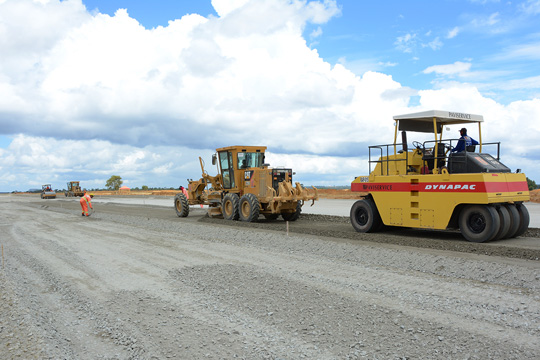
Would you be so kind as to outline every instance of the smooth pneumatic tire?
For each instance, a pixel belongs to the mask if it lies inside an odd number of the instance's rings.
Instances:
[[[494,206],[486,205],[469,205],[462,210],[459,217],[459,225],[462,235],[469,241],[479,243],[491,240],[496,236],[500,228],[500,218]]]
[[[238,220],[239,216],[239,198],[237,194],[229,193],[224,196],[222,206],[222,211],[223,217],[227,220]]]
[[[244,194],[240,199],[239,216],[241,221],[250,222],[254,222],[258,220],[259,216],[260,207],[259,202],[257,198],[254,194]]]
[[[302,205],[300,201],[297,202],[296,210],[295,212],[289,213],[283,213],[281,214],[282,218],[286,221],[296,221],[300,216],[302,209]]]
[[[352,207],[350,213],[350,220],[353,227],[357,232],[364,232],[364,233],[377,231],[382,225],[382,220],[374,202],[370,199],[363,199],[355,202]]]
[[[518,229],[514,235],[514,237],[521,236],[528,229],[530,220],[530,216],[528,211],[524,204],[518,204],[516,205],[520,218],[520,220]]]
[[[496,207],[497,212],[499,216],[500,222],[500,226],[499,230],[493,239],[493,240],[497,240],[504,239],[506,238],[509,230],[510,230],[511,220],[510,214],[507,208],[506,207],[501,205]]]
[[[187,197],[182,193],[179,193],[175,195],[175,197],[174,201],[176,213],[178,217],[187,217],[189,213],[189,205]]]
[[[508,231],[506,238],[511,238],[515,237],[519,229],[520,223],[520,215],[516,205],[512,204],[505,204],[505,206],[509,212],[511,221],[510,229]]]
[[[276,220],[279,216],[279,214],[263,214],[266,220]]]

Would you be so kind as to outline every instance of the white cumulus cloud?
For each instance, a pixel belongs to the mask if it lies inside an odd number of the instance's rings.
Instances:
[[[352,72],[353,63],[329,64],[302,37],[307,24],[322,25],[341,11],[336,1],[264,0],[212,0],[218,16],[187,15],[170,21],[168,26],[147,29],[121,8],[113,16],[88,12],[79,0],[58,1],[4,0],[0,5],[0,134],[13,139],[10,145],[0,150],[0,190],[23,190],[48,182],[59,188],[71,180],[85,181],[88,188],[103,187],[110,175],[120,175],[128,186],[177,186],[200,175],[198,155],[208,160],[215,148],[239,144],[268,146],[271,165],[291,166],[297,173],[297,179],[305,184],[345,184],[368,171],[366,157],[368,145],[393,142],[393,115],[436,108],[487,114],[486,135],[505,135],[509,143],[522,142],[521,135],[498,131],[509,126],[535,124],[540,106],[536,99],[502,105],[484,96],[472,85],[454,84],[439,90],[416,90],[400,84],[389,75],[375,71],[396,63],[365,65]],[[462,76],[470,71],[471,63],[457,62],[453,64],[430,66],[423,73],[441,76]],[[398,39],[395,45],[407,52],[419,41],[413,32]],[[507,153],[517,159],[525,155],[511,147]],[[420,106],[409,107],[411,96],[419,96]],[[539,135],[534,125],[525,139]]]

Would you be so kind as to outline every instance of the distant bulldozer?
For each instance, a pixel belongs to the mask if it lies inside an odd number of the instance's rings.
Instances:
[[[232,146],[217,149],[212,158],[212,164],[217,166],[218,172],[217,176],[211,176],[205,171],[202,158],[199,157],[203,177],[198,181],[189,180],[187,196],[183,193],[178,193],[175,197],[175,209],[178,217],[186,217],[189,213],[189,205],[208,205],[208,215],[233,220],[240,220],[248,222],[255,222],[261,214],[267,219],[277,219],[280,215],[286,221],[294,221],[299,218],[304,202],[318,200],[317,188],[313,187],[313,191],[308,191],[297,181],[294,188],[292,184],[293,169],[271,168],[264,163],[266,147],[258,146]]]
[[[65,192],[65,196],[68,197],[82,197],[84,194],[80,186],[80,182],[78,181],[72,181],[67,183],[67,191]]]

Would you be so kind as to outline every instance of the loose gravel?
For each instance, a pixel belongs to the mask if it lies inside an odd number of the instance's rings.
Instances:
[[[170,219],[157,208],[105,205],[89,218],[82,218],[76,207],[25,201],[10,197],[0,197],[0,227],[4,258],[0,279],[0,354],[9,359],[346,359],[534,359],[540,351],[540,262],[511,256],[498,256],[401,245],[397,241],[382,242],[283,231],[263,222],[255,226],[236,226],[203,217],[194,209],[192,219],[177,219],[172,208]],[[324,221],[307,217],[297,222],[300,227]],[[423,240],[440,241],[429,231]],[[400,237],[391,232],[376,235],[382,237]],[[449,242],[462,242],[451,236]],[[342,219],[334,219],[337,226]]]

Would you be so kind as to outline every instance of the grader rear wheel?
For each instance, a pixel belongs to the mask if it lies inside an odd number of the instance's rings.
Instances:
[[[224,219],[229,220],[238,220],[239,216],[239,198],[237,194],[231,193],[227,193],[223,199],[222,207],[222,211]]]
[[[189,205],[187,197],[182,193],[178,193],[180,194],[176,194],[174,202],[175,204],[175,209],[178,217],[187,217],[189,213]]]
[[[297,202],[296,211],[292,213],[283,213],[281,214],[282,218],[286,221],[296,221],[300,216],[302,209],[302,205],[300,201]]]
[[[240,220],[247,222],[254,222],[258,220],[259,214],[259,202],[256,196],[252,194],[246,194],[240,199],[239,214]]]
[[[469,241],[479,243],[491,240],[496,236],[499,231],[501,224],[499,216],[494,206],[486,205],[469,205],[460,212],[459,219],[459,225],[462,235]]]

